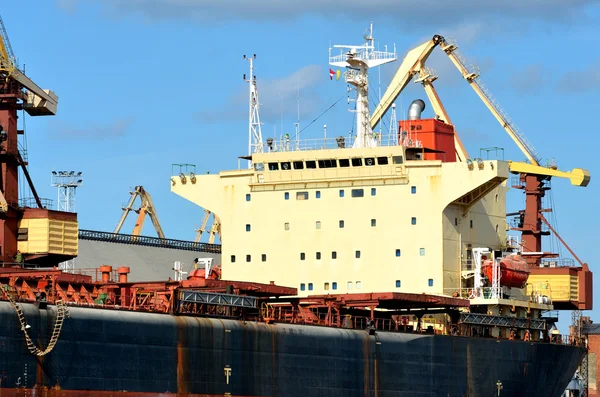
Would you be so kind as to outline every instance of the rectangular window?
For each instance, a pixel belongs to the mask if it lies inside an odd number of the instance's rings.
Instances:
[[[287,221],[285,224],[284,222],[284,228],[286,231],[290,230],[290,225]]]
[[[297,170],[299,170],[304,169],[304,165],[303,161],[294,161],[293,164],[293,168]]]
[[[289,200],[289,192],[285,192],[284,194],[284,198],[285,200]]]
[[[400,249],[396,249],[395,253],[396,257],[400,257],[401,255],[401,251]]]
[[[332,259],[337,259],[337,253],[336,251],[332,251]]]
[[[251,201],[251,194],[246,194],[246,201]]]
[[[261,256],[261,260],[264,262],[266,261],[267,257],[267,255],[266,254],[262,254]]]
[[[281,162],[281,169],[284,170],[290,170],[291,168],[291,163],[289,162]]]
[[[375,227],[376,225],[376,219],[371,219],[371,227]]]
[[[356,281],[356,289],[360,289],[361,287],[361,283],[360,281]]]
[[[316,252],[316,259],[319,260],[321,259],[321,252]]]
[[[246,224],[246,231],[249,232],[251,231],[251,226],[250,224]]]
[[[473,228],[473,220],[470,220],[470,228]]]
[[[378,157],[377,160],[378,165],[387,165],[389,160],[388,161],[388,157]]]
[[[251,262],[251,255],[247,254],[249,255],[246,255],[246,262]]]
[[[416,217],[412,217],[411,219],[411,223],[412,225],[416,225],[417,223],[417,219]]]
[[[416,194],[416,186],[411,186],[411,194]]]
[[[339,190],[339,197],[344,197],[344,190]]]
[[[454,221],[455,226],[459,225],[458,224],[458,221],[456,217]]]
[[[340,220],[339,223],[339,228],[344,228],[344,220]]]
[[[321,193],[320,191],[316,191],[316,192],[315,194],[317,199],[320,199],[321,197]]]
[[[321,223],[320,221],[316,221],[316,229],[321,229]]]
[[[302,283],[300,285],[300,290],[303,291],[305,290],[305,285],[306,284]]]
[[[255,171],[264,171],[264,163],[255,163],[254,166]]]
[[[348,283],[347,281],[347,288],[348,290],[352,290],[353,286],[353,284],[350,280]]]
[[[401,282],[400,280],[396,280],[395,284],[396,286],[396,288],[400,288],[401,286]]]
[[[235,255],[231,255],[231,262],[234,263],[235,263],[236,260],[236,256]]]
[[[424,256],[425,254],[425,248],[420,248],[420,256]]]
[[[360,250],[356,250],[358,251],[355,251],[355,256],[356,258],[360,258],[361,254]]]
[[[348,159],[339,159],[338,161],[339,167],[349,167],[350,165],[350,160]]]
[[[313,284],[312,283],[308,283],[308,290],[313,290]]]
[[[324,290],[329,290],[329,288],[330,284],[327,282],[325,282],[324,285]]]
[[[279,164],[276,162],[270,162],[272,163],[268,163],[268,167],[270,171],[274,171],[279,169]]]
[[[305,260],[305,253],[300,253],[300,260]]]
[[[351,194],[352,197],[364,197],[364,189],[352,189]]]
[[[394,164],[403,164],[403,156],[393,156],[392,159]]]
[[[308,160],[310,161],[306,161],[306,168],[309,169],[316,169],[316,161],[312,160]]]
[[[296,195],[296,199],[299,200],[308,200],[308,192],[297,192]]]
[[[318,161],[319,168],[333,168],[337,167],[337,161],[334,159],[324,159]]]
[[[352,166],[362,166],[362,158],[352,158],[351,160]]]
[[[435,284],[434,283],[433,279],[429,279],[428,282],[428,286],[431,287]]]
[[[376,194],[376,188],[371,188],[371,196],[375,196]]]
[[[332,282],[332,288],[333,290],[337,290],[337,282]]]
[[[365,158],[364,160],[364,164],[367,166],[371,166],[375,165],[375,159],[373,158]]]

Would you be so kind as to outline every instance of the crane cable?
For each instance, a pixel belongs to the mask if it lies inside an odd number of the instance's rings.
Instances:
[[[27,347],[31,354],[40,357],[45,355],[51,352],[55,346],[59,338],[64,320],[69,314],[68,308],[61,299],[55,302],[57,309],[56,321],[55,322],[51,338],[45,350],[41,350],[34,344],[27,331],[27,324],[22,309],[10,295],[7,286],[3,285],[0,285],[0,290],[5,293],[10,303],[16,311],[20,324],[26,340]]]

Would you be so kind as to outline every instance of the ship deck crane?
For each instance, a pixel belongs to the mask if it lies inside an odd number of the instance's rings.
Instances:
[[[150,194],[141,186],[136,186],[133,191],[130,192],[131,196],[127,206],[122,208],[123,214],[118,224],[115,229],[114,233],[119,233],[129,213],[132,211],[138,214],[138,215],[132,234],[133,236],[137,236],[141,235],[146,215],[150,217],[159,238],[166,239],[161,226]],[[140,197],[141,203],[140,208],[136,209],[132,208],[137,197]]]

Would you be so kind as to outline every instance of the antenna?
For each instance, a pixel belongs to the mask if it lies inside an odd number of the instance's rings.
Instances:
[[[253,61],[257,58],[255,53],[252,57],[247,57],[243,54],[243,59],[248,60],[250,67],[250,73],[247,79],[245,74],[243,75],[244,81],[249,83],[249,131],[248,154],[251,158],[252,153],[263,153],[263,147],[261,127],[259,113],[259,106],[258,93],[256,81],[256,77],[254,73]],[[248,167],[252,169],[252,161],[250,158]]]
[[[367,31],[363,36],[366,41],[366,45],[358,46],[335,45],[334,48],[340,48],[340,55],[332,55],[330,47],[329,54],[329,65],[337,67],[343,67],[347,69],[344,75],[345,81],[356,88],[357,95],[356,100],[356,138],[352,147],[371,147],[379,145],[370,126],[370,115],[368,97],[368,89],[369,85],[368,76],[368,69],[374,67],[395,61],[397,58],[396,52],[380,51],[375,51],[373,32],[373,23],[371,23]]]

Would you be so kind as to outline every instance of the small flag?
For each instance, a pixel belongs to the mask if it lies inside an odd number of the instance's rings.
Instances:
[[[336,73],[336,80],[339,80],[341,75],[341,74],[340,70],[337,70]]]
[[[334,75],[335,75],[335,72],[331,69],[329,70],[330,76],[330,80],[332,80]]]

